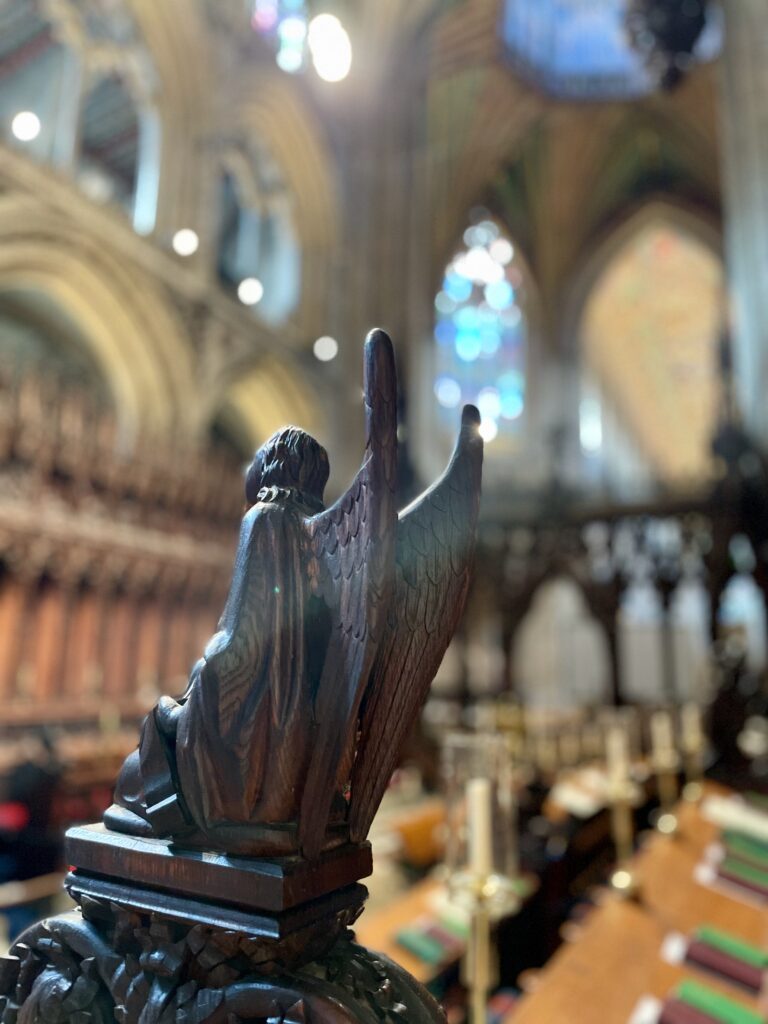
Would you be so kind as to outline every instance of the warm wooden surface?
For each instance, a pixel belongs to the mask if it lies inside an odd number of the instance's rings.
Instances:
[[[702,819],[696,807],[688,805],[681,808],[679,836],[671,838],[654,835],[637,856],[637,868],[642,884],[643,904],[656,919],[670,929],[686,932],[702,923],[708,923],[734,932],[746,940],[762,944],[768,941],[768,914],[759,901],[737,895],[731,890],[700,885],[693,878],[694,869],[701,861],[705,848],[717,839],[719,829]]]
[[[641,888],[640,903],[619,902],[611,898],[594,910],[573,941],[565,944],[538,977],[535,990],[526,995],[509,1020],[519,1024],[625,1024],[641,997],[648,994],[662,999],[684,977],[696,978],[755,1009],[755,1002],[736,988],[686,966],[672,966],[661,959],[662,941],[672,930],[685,933],[703,922],[727,929],[747,940],[765,945],[768,940],[768,916],[761,904],[696,883],[693,873],[707,845],[715,839],[717,829],[702,820],[695,806],[683,806],[680,812],[680,833],[674,838],[652,835],[636,858],[636,869]]]
[[[662,999],[684,977],[695,978],[754,1009],[756,1003],[736,988],[687,967],[668,964],[660,956],[661,945],[668,931],[663,922],[636,904],[614,902],[602,907],[592,915],[581,937],[563,947],[542,974],[540,988],[524,998],[510,1022],[521,1024],[626,1024],[641,997],[649,994]]]
[[[370,949],[390,957],[420,982],[426,983],[434,978],[438,970],[434,965],[426,963],[406,950],[396,942],[396,935],[399,930],[414,923],[421,916],[434,914],[434,901],[443,885],[432,877],[417,884],[388,906],[373,914],[364,914],[354,928],[358,942]]]
[[[379,911],[370,914],[364,913],[354,927],[358,941],[373,951],[384,954],[401,965],[422,984],[427,984],[459,958],[450,958],[438,965],[427,963],[403,948],[395,939],[399,931],[415,924],[419,918],[427,916],[436,922],[440,912],[435,907],[445,890],[444,883],[432,877],[419,882]],[[522,880],[525,886],[523,901],[530,899],[538,890],[538,881],[534,876],[525,875]]]

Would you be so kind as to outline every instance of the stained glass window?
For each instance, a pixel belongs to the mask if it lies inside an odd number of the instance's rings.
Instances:
[[[671,483],[705,477],[711,472],[710,441],[714,431],[718,391],[716,357],[717,341],[723,318],[723,265],[711,247],[659,213],[635,230],[613,256],[597,280],[585,306],[582,324],[584,370],[600,393],[583,395],[620,411],[624,427],[657,476]],[[609,460],[615,438],[605,422],[600,437],[603,460]],[[593,457],[600,457],[600,444],[590,446]]]
[[[436,348],[436,373],[434,391],[448,426],[455,426],[457,408],[466,402],[478,405],[482,419],[481,431],[486,441],[513,437],[519,430],[525,406],[525,362],[527,329],[524,276],[513,244],[496,223],[486,217],[469,226],[463,236],[464,247],[456,253],[446,269],[441,289],[435,299],[436,319],[434,333]]]

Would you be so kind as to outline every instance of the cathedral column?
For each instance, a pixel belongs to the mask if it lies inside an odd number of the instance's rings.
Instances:
[[[723,4],[726,31],[722,64],[722,148],[724,156],[724,180],[727,251],[734,320],[735,362],[738,395],[747,428],[758,437],[768,440],[768,406],[764,400],[768,383],[768,105],[765,100],[768,95],[768,6],[764,0],[738,0]]]
[[[421,340],[413,328],[413,306],[421,300],[432,313],[431,287],[421,280],[429,274],[426,257],[429,235],[424,223],[426,209],[419,173],[424,134],[425,98],[420,84],[426,69],[425,34],[416,28],[430,3],[416,2],[410,20],[377,10],[367,35],[362,28],[364,19],[359,19],[353,41],[356,55],[349,78],[324,95],[340,181],[341,228],[334,270],[334,292],[328,330],[340,340],[340,356],[327,372],[334,374],[339,386],[334,397],[339,428],[331,450],[333,480],[344,487],[361,462],[363,419],[360,396],[362,339],[371,327],[383,327],[394,340],[402,391],[406,391]],[[401,424],[400,441],[407,441]]]

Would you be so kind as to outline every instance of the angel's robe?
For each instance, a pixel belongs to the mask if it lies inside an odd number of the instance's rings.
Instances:
[[[193,675],[179,717],[176,744],[177,768],[183,796],[199,827],[206,829],[258,822],[262,826],[296,823],[315,733],[314,702],[330,626],[326,607],[312,592],[303,521],[306,510],[289,496],[282,502],[259,502],[243,518],[231,589],[219,625]]]

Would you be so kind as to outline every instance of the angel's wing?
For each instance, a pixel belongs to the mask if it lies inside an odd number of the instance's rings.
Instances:
[[[310,570],[319,594],[331,610],[332,628],[315,703],[318,742],[314,750],[302,803],[299,824],[299,842],[307,858],[316,856],[324,839],[338,768],[354,745],[360,703],[369,679],[377,647],[385,629],[387,607],[392,595],[392,560],[396,522],[395,491],[397,461],[395,364],[391,341],[384,331],[371,331],[365,344],[365,376],[366,448],[362,467],[347,493],[330,509],[307,520],[311,554]]]
[[[350,820],[352,840],[364,840],[395,766],[403,740],[423,702],[461,616],[468,591],[479,503],[483,445],[478,429],[480,416],[473,406],[464,407],[460,434],[451,460],[443,476],[399,516],[396,544],[396,585],[386,637],[380,646],[362,716],[360,742],[352,776]]]

